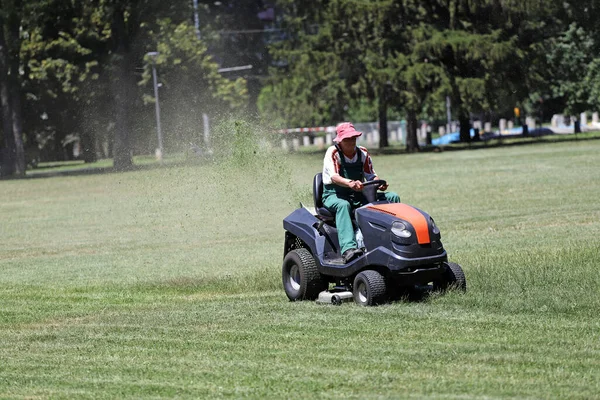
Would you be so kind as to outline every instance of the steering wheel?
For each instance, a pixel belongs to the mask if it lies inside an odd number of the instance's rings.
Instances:
[[[369,203],[374,203],[377,199],[377,192],[378,188],[382,185],[386,185],[388,183],[384,180],[377,179],[379,180],[374,180],[363,182],[363,194],[366,199]]]
[[[379,180],[374,180],[363,182],[363,187],[377,185],[377,187],[384,185],[385,185],[388,183],[384,180],[378,179]]]

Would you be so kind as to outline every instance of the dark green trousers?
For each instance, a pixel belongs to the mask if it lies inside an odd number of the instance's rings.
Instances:
[[[326,208],[335,213],[336,225],[338,233],[338,238],[342,255],[347,249],[357,248],[351,217],[351,213],[355,209],[367,203],[361,193],[357,193],[357,195],[353,197],[340,196],[335,194],[330,194],[323,198],[323,204]],[[399,195],[393,192],[377,193],[378,201],[386,200],[392,202],[400,202]]]

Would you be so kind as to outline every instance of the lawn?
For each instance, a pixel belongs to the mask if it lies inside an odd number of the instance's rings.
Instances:
[[[282,219],[302,201],[309,202],[312,177],[321,167],[321,154],[236,153],[232,159],[114,173],[58,176],[0,181],[0,398],[409,398],[597,398],[600,391],[600,261],[600,139],[433,153],[375,156],[375,169],[407,203],[423,208],[435,218],[451,260],[462,264],[467,277],[468,293],[436,294],[421,302],[406,301],[365,309],[348,302],[340,307],[288,302],[281,287],[280,268],[283,252]]]

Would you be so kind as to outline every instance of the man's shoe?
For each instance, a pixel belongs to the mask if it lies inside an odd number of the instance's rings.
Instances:
[[[346,264],[355,259],[359,257],[364,253],[361,249],[352,248],[354,249],[349,249],[344,252],[342,256],[343,260]]]
[[[354,255],[354,251],[357,249],[348,249],[342,254],[342,258],[345,264],[346,264],[351,261]]]

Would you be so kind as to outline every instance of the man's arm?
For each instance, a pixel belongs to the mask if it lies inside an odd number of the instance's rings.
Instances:
[[[341,186],[350,188],[356,191],[362,190],[362,182],[358,181],[353,181],[349,179],[342,177],[339,173],[339,167],[337,159],[337,149],[332,146],[327,151],[324,159],[323,176],[323,184],[330,184],[332,183]]]
[[[364,167],[365,177],[366,175],[367,180],[378,180],[380,179],[374,169],[371,157],[367,150],[365,148],[366,155]],[[388,186],[387,182],[385,185],[380,185],[378,189],[383,191],[387,190]]]
[[[331,178],[333,183],[339,185],[339,186],[348,187],[356,191],[361,191],[363,188],[363,183],[357,180],[351,180],[343,177],[338,174],[334,174]]]

